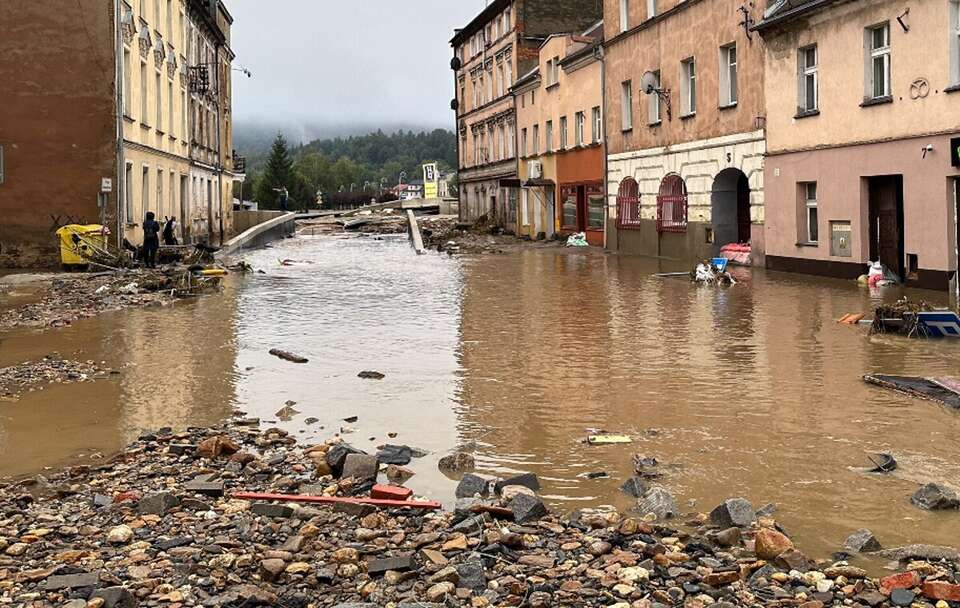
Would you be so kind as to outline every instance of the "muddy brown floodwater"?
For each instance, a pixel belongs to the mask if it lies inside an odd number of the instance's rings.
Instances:
[[[835,318],[902,296],[900,289],[872,294],[850,282],[741,270],[742,284],[722,290],[651,275],[680,269],[667,262],[588,251],[534,250],[479,257],[415,256],[403,239],[301,237],[249,255],[247,260],[268,274],[230,277],[223,293],[175,306],[106,314],[60,330],[0,335],[0,366],[10,365],[55,351],[68,358],[97,361],[122,370],[115,380],[51,387],[0,406],[0,475],[26,474],[120,449],[143,429],[208,425],[241,410],[269,422],[288,399],[301,414],[279,425],[305,440],[326,438],[348,425],[356,430],[345,439],[364,449],[389,440],[428,449],[432,455],[412,464],[418,473],[408,484],[421,494],[451,503],[455,483],[437,472],[436,459],[457,447],[474,451],[483,474],[535,471],[544,482],[544,494],[557,510],[611,504],[627,510],[631,501],[616,489],[631,474],[633,453],[657,457],[667,474],[660,480],[688,510],[708,510],[724,498],[737,495],[778,505],[778,519],[809,554],[826,556],[855,528],[870,527],[887,546],[908,542],[955,543],[960,513],[925,513],[908,504],[918,485],[932,480],[960,487],[960,413],[868,386],[860,380],[864,373],[960,375],[960,344],[868,335],[863,328],[837,325]],[[901,467],[888,477],[863,473],[868,453],[894,453]],[[633,445],[587,446],[581,442],[595,428],[634,436]],[[309,364],[295,365],[266,354],[273,347],[308,356]],[[384,372],[381,382],[356,378],[360,370]],[[914,292],[935,304],[947,303],[938,293]],[[281,268],[283,258],[313,262]],[[601,471],[610,477],[589,481],[584,474]]]

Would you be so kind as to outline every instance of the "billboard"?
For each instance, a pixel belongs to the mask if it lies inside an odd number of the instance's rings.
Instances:
[[[436,163],[423,164],[424,198],[439,198],[439,171]]]

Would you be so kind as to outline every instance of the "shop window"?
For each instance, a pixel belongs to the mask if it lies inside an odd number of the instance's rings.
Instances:
[[[604,194],[602,187],[598,186],[589,186],[586,191],[587,203],[587,228],[593,230],[602,230],[604,226],[605,213]]]
[[[618,213],[617,214],[617,227],[620,229],[639,229],[641,224],[640,219],[640,211],[639,188],[638,183],[632,178],[628,177],[621,182],[618,193],[617,200]]]
[[[576,230],[578,226],[577,209],[577,191],[576,187],[565,187],[561,189],[562,205],[562,228],[570,230]]]
[[[661,183],[657,200],[657,232],[686,232],[688,216],[688,198],[686,186],[680,175],[672,174],[665,177]]]

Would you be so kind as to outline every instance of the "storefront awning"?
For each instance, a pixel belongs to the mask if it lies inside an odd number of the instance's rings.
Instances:
[[[499,186],[502,188],[518,188],[522,187],[521,180],[514,178],[503,178],[499,180]]]
[[[537,179],[530,179],[526,181],[522,186],[528,188],[537,187],[554,187],[557,185],[552,179],[539,178]]]

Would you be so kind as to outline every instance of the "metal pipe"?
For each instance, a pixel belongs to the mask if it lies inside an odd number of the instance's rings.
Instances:
[[[114,4],[115,44],[115,80],[117,84],[115,96],[116,110],[116,149],[117,161],[116,196],[117,246],[121,248],[123,240],[123,206],[127,196],[125,174],[124,135],[123,115],[125,100],[124,94],[126,85],[123,67],[123,43],[121,27],[121,0],[115,0]]]

